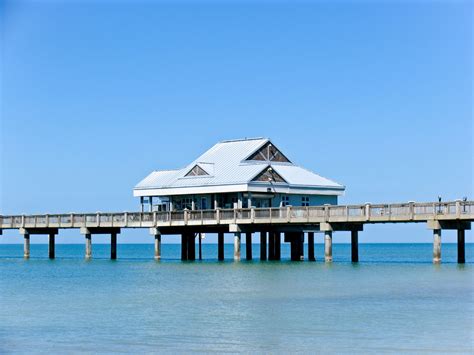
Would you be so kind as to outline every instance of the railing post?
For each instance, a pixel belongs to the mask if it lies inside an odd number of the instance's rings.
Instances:
[[[96,213],[96,224],[98,228],[100,225],[100,213]]]
[[[203,221],[204,221],[203,215],[203,211],[201,208],[201,225],[205,224],[204,223]],[[199,241],[201,244],[201,235],[199,235]]]
[[[365,217],[368,222],[370,219],[370,203],[366,203],[365,206]]]
[[[153,226],[155,226],[156,228],[157,222],[157,214],[155,210],[153,213]]]
[[[126,212],[124,212],[124,226],[127,227],[128,223],[128,213]]]
[[[22,215],[21,224],[21,225],[24,229],[25,225],[25,215]]]
[[[47,228],[49,225],[49,214],[46,214],[45,219],[45,224]]]
[[[252,224],[253,222],[254,224],[255,218],[255,210],[253,206],[251,208],[250,215]],[[270,211],[270,215],[271,217],[271,213]]]
[[[184,224],[187,225],[188,221],[188,209],[186,208],[185,207],[183,215],[184,217]]]
[[[347,221],[349,221],[349,208],[346,204],[345,211],[346,222]]]
[[[70,216],[71,223],[71,227],[74,227],[74,214],[71,213]]]
[[[287,206],[287,222],[290,222],[291,220],[291,206]]]
[[[233,210],[234,214],[234,223],[236,223],[237,217],[237,210],[235,209]]]
[[[329,211],[329,206],[331,205],[327,204],[324,204],[324,210],[325,222],[329,222],[329,216],[330,218]]]
[[[216,208],[216,224],[220,224],[220,208]]]

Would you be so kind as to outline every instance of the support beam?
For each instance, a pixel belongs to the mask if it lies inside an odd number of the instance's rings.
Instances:
[[[224,234],[223,232],[219,232],[218,235],[218,259],[219,261],[223,261],[224,259]]]
[[[51,233],[49,236],[48,251],[49,259],[54,259],[55,257],[55,234]]]
[[[154,237],[154,250],[155,248],[154,259],[156,260],[160,260],[161,258],[161,234],[155,234]]]
[[[308,232],[308,259],[309,261],[313,261],[317,260],[315,258],[314,239],[314,232]]]
[[[464,264],[465,262],[465,230],[463,229],[458,229],[457,232],[457,252],[458,250],[457,256],[457,260],[459,264]]]
[[[262,261],[267,260],[267,252],[266,245],[267,245],[266,241],[267,237],[267,233],[265,232],[261,232],[260,235],[260,260]]]
[[[89,233],[85,234],[85,258],[88,259],[92,258],[92,244],[91,235],[92,234]]]
[[[333,261],[332,250],[332,231],[327,230],[326,232],[325,230],[325,262],[329,262],[328,263]]]
[[[272,261],[275,260],[275,243],[274,232],[269,232],[268,235],[268,260]]]
[[[281,236],[279,232],[274,232],[274,254],[275,260],[281,260]]]
[[[117,258],[117,234],[115,233],[111,233],[111,258],[112,260],[116,260]]]
[[[246,235],[246,260],[252,260],[252,234],[251,232],[247,232]]]
[[[351,261],[353,262],[357,262],[359,261],[358,244],[358,231],[356,230],[351,230]]]
[[[441,262],[441,229],[434,229],[433,232],[433,263],[437,264]]]
[[[240,261],[241,257],[241,233],[239,232],[235,232],[234,235],[234,261]]]
[[[30,235],[28,234],[24,234],[24,257],[25,259],[29,259],[30,257]]]

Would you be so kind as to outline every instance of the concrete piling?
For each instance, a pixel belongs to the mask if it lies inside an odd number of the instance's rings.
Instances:
[[[155,234],[154,243],[154,247],[155,251],[154,258],[156,260],[160,260],[161,258],[161,234]]]
[[[279,232],[275,232],[273,233],[274,237],[274,260],[281,260],[281,236]]]
[[[188,239],[187,237],[188,245],[188,260],[193,261],[196,259],[195,242],[195,234],[193,233],[188,233]]]
[[[313,261],[317,260],[315,258],[314,239],[314,232],[308,232],[308,259],[309,261]]]
[[[460,265],[465,263],[465,230],[463,229],[458,229],[457,232],[457,261]]]
[[[234,261],[240,261],[241,257],[241,233],[239,232],[235,232],[234,235]]]
[[[247,232],[246,235],[246,260],[252,260],[252,234],[251,232]]]
[[[275,260],[275,243],[274,232],[269,232],[268,235],[268,260],[272,261]]]
[[[332,231],[326,230],[325,233],[325,262],[331,262],[333,261],[332,250]]]
[[[92,245],[91,234],[89,233],[87,234],[85,234],[85,258],[88,259],[92,258]]]
[[[219,261],[223,261],[224,259],[224,234],[223,232],[219,232],[218,235],[218,259]]]
[[[54,259],[55,257],[55,235],[54,233],[50,233],[49,235],[48,252],[49,259]]]
[[[198,241],[199,249],[198,254],[199,260],[202,260],[202,234],[200,233],[198,233]]]
[[[260,260],[262,261],[267,259],[267,245],[266,241],[267,237],[267,233],[265,232],[261,232],[260,235]]]
[[[111,233],[111,259],[113,260],[117,259],[117,234],[115,233]]]
[[[441,261],[441,229],[434,229],[433,232],[433,263],[440,263]]]
[[[24,234],[24,257],[25,259],[29,259],[30,257],[30,235],[28,234]]]
[[[181,260],[184,261],[188,260],[188,241],[187,234],[184,234],[184,232],[181,236]]]
[[[357,262],[359,261],[358,246],[358,231],[356,230],[351,230],[351,261],[353,262]]]

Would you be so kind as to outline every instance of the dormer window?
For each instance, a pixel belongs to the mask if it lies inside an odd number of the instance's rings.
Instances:
[[[204,176],[209,175],[205,170],[198,165],[196,165],[185,175],[186,177],[193,176]]]
[[[245,160],[252,161],[267,161],[282,162],[291,163],[287,157],[270,142],[267,142],[266,144],[254,153],[248,158]]]

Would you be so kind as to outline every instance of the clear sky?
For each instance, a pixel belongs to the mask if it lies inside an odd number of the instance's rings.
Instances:
[[[444,201],[473,196],[473,149],[472,2],[466,1],[352,1],[304,2],[240,1],[226,2],[95,1],[0,1],[1,47],[1,149],[0,214],[113,211],[138,210],[138,201],[132,195],[132,187],[153,170],[183,167],[219,140],[259,136],[269,137],[292,161],[347,186],[346,194],[339,203],[430,201],[441,195]],[[361,234],[360,241],[409,241],[430,242],[433,238],[424,225],[369,226]],[[127,242],[152,242],[146,231],[123,231],[120,240]],[[83,241],[78,231],[62,232],[57,241]],[[335,242],[349,241],[348,233],[335,233]],[[446,232],[445,241],[454,241],[454,232]],[[10,240],[21,242],[16,231]],[[32,242],[47,240],[36,236]],[[474,241],[470,231],[467,240]]]

